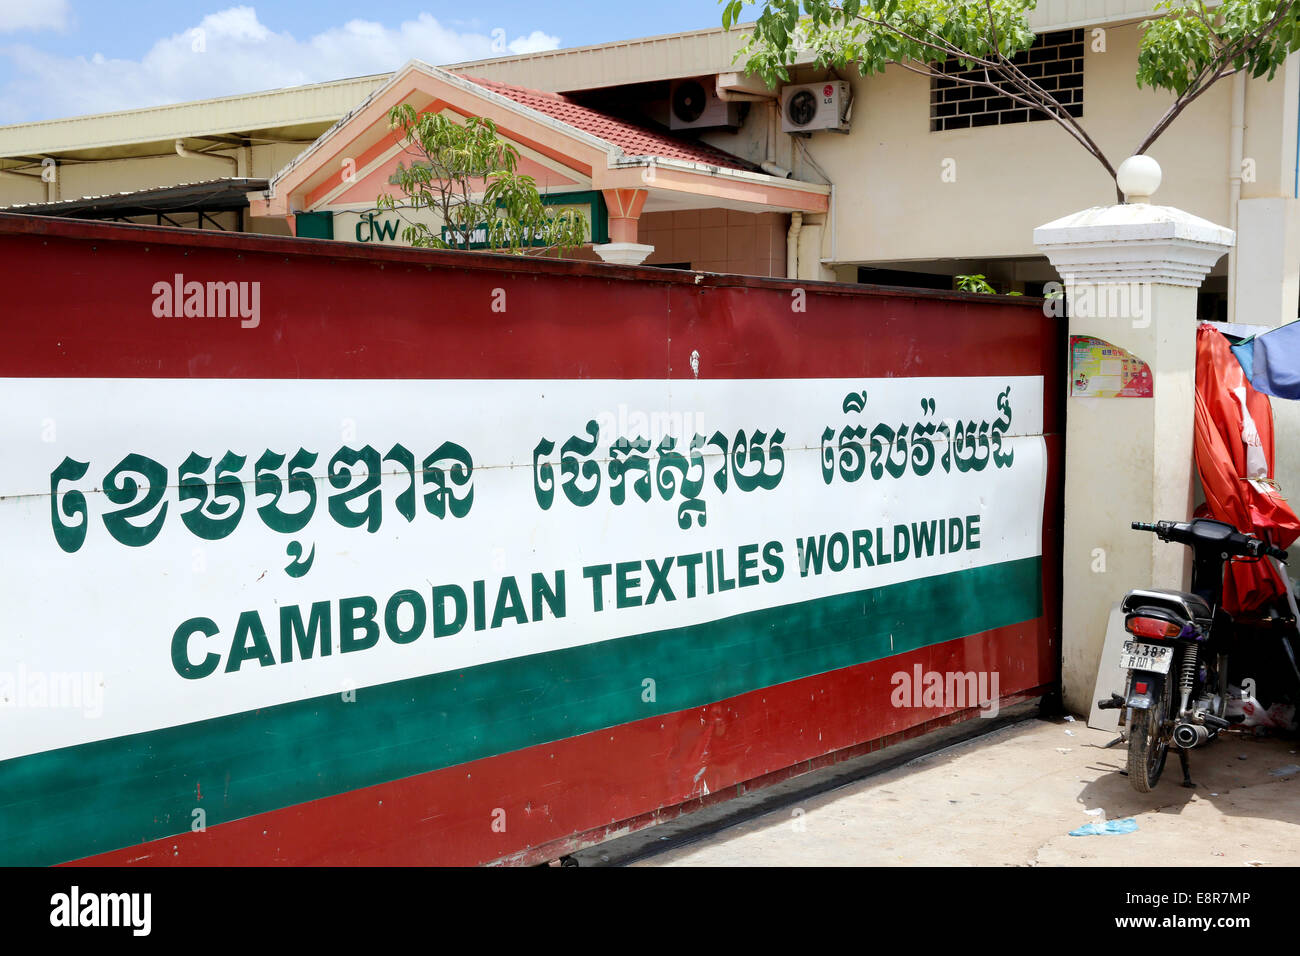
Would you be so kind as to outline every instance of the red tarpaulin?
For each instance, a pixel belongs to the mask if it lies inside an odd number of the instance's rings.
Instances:
[[[1197,333],[1195,424],[1195,457],[1207,503],[1197,512],[1234,525],[1241,531],[1254,533],[1286,549],[1300,534],[1300,520],[1272,483],[1274,463],[1273,417],[1269,398],[1251,386],[1223,334],[1209,324],[1201,324]],[[1285,593],[1285,584],[1269,561],[1233,562],[1225,578],[1224,608],[1231,613],[1249,610]]]

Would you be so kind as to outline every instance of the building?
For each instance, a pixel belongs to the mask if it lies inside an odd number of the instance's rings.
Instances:
[[[880,76],[834,75],[802,62],[791,83],[838,95],[835,111],[814,132],[788,133],[780,95],[745,76],[733,60],[744,33],[719,29],[436,67],[415,62],[389,74],[200,102],[0,128],[0,206],[16,210],[365,241],[394,241],[392,225],[364,220],[396,160],[383,112],[400,100],[495,118],[552,201],[583,205],[593,225],[592,247],[578,254],[700,270],[948,288],[957,274],[982,273],[1001,291],[1036,291],[1056,274],[1032,245],[1033,227],[1080,208],[1114,202],[1114,187],[1104,170],[1058,127],[996,96],[972,96],[893,66]],[[1237,77],[1219,84],[1193,104],[1150,150],[1166,174],[1157,200],[1238,229],[1239,245],[1203,287],[1202,315],[1272,326],[1296,318],[1300,297],[1300,156],[1297,151],[1300,61],[1293,56],[1271,81]],[[1031,56],[1115,163],[1128,154],[1165,109],[1170,96],[1135,87],[1140,22],[1153,8],[1140,0],[1047,0],[1032,15],[1040,38]]]

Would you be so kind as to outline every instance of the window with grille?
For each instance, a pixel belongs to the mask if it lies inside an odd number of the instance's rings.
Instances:
[[[1049,116],[1043,111],[1029,108],[990,88],[969,85],[961,80],[983,79],[983,69],[967,71],[955,59],[934,66],[945,75],[931,77],[930,131],[937,131],[1048,120]],[[1032,78],[1046,91],[1054,95],[1072,117],[1083,117],[1083,78],[1084,30],[1076,29],[1038,35],[1033,47],[1015,56],[1012,62],[1026,75]]]

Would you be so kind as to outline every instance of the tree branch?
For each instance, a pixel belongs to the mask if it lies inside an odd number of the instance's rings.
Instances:
[[[1296,0],[1289,0],[1279,5],[1272,18],[1256,32],[1244,35],[1232,44],[1220,45],[1216,54],[1198,71],[1189,84],[1141,141],[1133,155],[1142,155],[1182,112],[1217,82],[1244,69],[1233,66],[1228,69],[1222,68],[1240,58],[1244,60],[1253,50],[1269,38],[1295,5]],[[1211,29],[1211,33],[1217,38],[1218,34]]]
[[[981,66],[996,67],[997,63],[978,56],[950,43],[931,31],[923,31],[939,42],[937,43],[924,40],[895,24],[863,16],[859,14],[854,19],[894,34],[920,46],[942,53],[945,58],[949,57],[970,62]]]

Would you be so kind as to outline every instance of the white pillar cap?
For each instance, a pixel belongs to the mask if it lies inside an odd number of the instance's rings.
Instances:
[[[1173,207],[1128,203],[1081,210],[1034,229],[1034,242],[1067,281],[1127,283],[1144,282],[1198,288],[1212,267],[1236,243],[1234,231]]]
[[[655,247],[651,245],[619,242],[594,245],[592,250],[606,262],[627,265],[639,265],[654,252]]]

